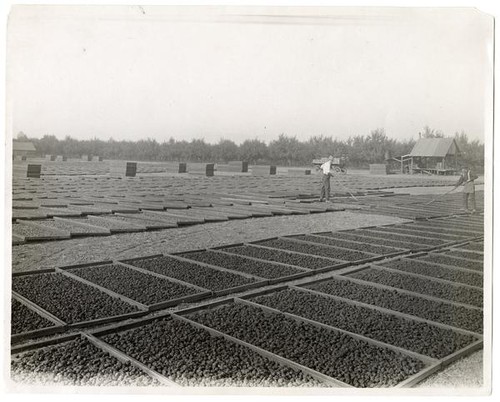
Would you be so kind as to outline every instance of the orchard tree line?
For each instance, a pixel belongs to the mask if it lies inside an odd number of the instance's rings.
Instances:
[[[389,138],[383,129],[376,129],[366,135],[357,135],[344,140],[340,140],[325,136],[314,136],[305,141],[283,134],[268,144],[258,139],[249,139],[238,145],[230,139],[221,139],[217,144],[210,144],[201,139],[195,139],[190,141],[170,139],[161,143],[151,138],[135,141],[116,141],[111,138],[106,141],[95,138],[88,140],[77,140],[67,135],[62,141],[51,135],[46,135],[39,139],[30,138],[23,133],[18,133],[17,140],[32,141],[39,154],[64,155],[71,158],[83,155],[98,155],[106,159],[149,161],[210,162],[223,163],[234,160],[243,160],[253,164],[271,164],[285,166],[309,166],[313,159],[330,155],[337,157],[345,157],[349,167],[363,168],[372,163],[382,163],[388,158],[397,157],[410,153],[416,141],[414,139],[405,141]],[[484,145],[477,140],[470,141],[466,133],[455,133],[455,138],[467,162],[476,166],[482,166],[484,161]],[[418,135],[423,138],[444,137],[442,132],[425,127]]]

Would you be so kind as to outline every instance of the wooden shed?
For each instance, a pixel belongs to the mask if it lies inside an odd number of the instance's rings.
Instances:
[[[412,173],[445,174],[453,174],[458,168],[458,158],[462,155],[454,138],[424,138],[418,140],[412,150],[402,161],[402,169]]]
[[[14,140],[13,143],[13,155],[14,159],[22,158],[25,159],[28,157],[33,157],[35,156],[37,151],[32,142],[20,141]]]

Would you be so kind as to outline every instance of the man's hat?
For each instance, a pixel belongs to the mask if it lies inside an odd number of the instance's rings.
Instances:
[[[334,158],[331,154],[328,159],[331,160],[335,159]]]

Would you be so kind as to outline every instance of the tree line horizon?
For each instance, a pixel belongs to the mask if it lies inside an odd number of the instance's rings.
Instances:
[[[308,140],[300,141],[295,137],[283,134],[268,144],[258,139],[248,139],[238,145],[232,140],[221,138],[218,143],[211,144],[202,139],[194,139],[190,141],[170,139],[161,143],[151,138],[134,141],[121,140],[117,141],[111,138],[106,141],[95,138],[88,140],[77,140],[67,135],[62,141],[53,135],[45,135],[41,138],[31,138],[20,131],[16,140],[31,141],[41,155],[62,155],[79,158],[83,155],[94,155],[109,159],[147,161],[210,162],[222,163],[237,160],[244,160],[251,164],[269,164],[285,166],[303,166],[310,165],[313,159],[330,156],[346,158],[348,167],[364,168],[373,163],[383,163],[389,158],[399,157],[410,153],[416,142],[416,139],[402,140],[387,137],[384,128],[377,128],[366,135],[356,135],[344,140],[335,139],[331,136],[311,136]],[[466,132],[460,131],[453,136],[462,154],[462,160],[470,166],[484,167],[484,145],[477,140],[470,141]],[[440,131],[426,126],[419,134],[419,138],[443,138],[447,137]]]

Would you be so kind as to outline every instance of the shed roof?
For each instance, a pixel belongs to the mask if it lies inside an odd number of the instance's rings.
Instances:
[[[31,151],[36,152],[36,148],[34,147],[33,143],[29,142],[15,141],[13,141],[13,151]]]
[[[426,157],[444,157],[448,155],[457,155],[461,153],[456,142],[453,138],[422,138],[424,139],[419,139],[413,148],[410,154],[411,156]]]

